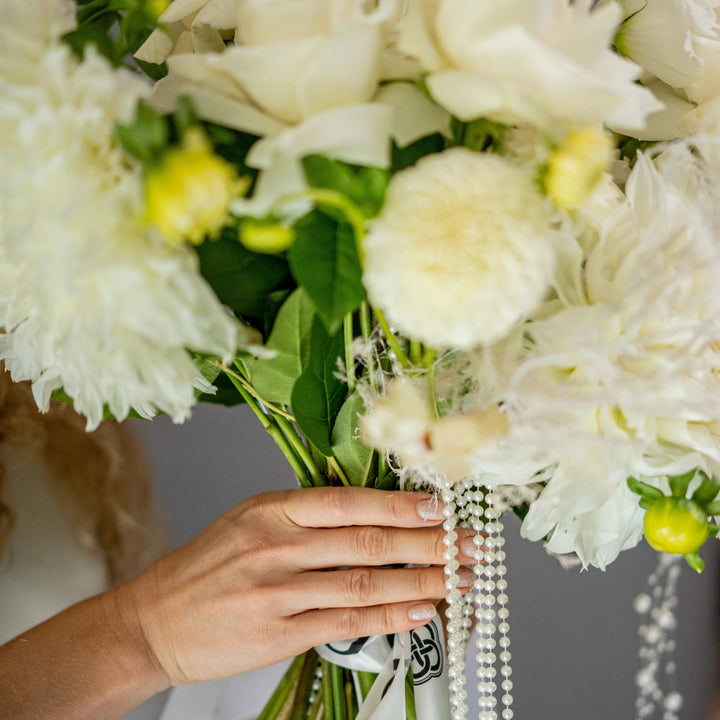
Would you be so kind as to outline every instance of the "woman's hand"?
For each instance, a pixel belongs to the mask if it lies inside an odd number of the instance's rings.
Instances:
[[[114,600],[130,633],[141,639],[145,651],[168,686],[230,676],[269,665],[319,644],[368,635],[405,631],[427,623],[436,613],[431,601],[446,595],[443,552],[442,507],[428,495],[409,492],[388,492],[357,487],[308,489],[263,493],[237,505],[186,545],[165,556],[132,581],[114,591]],[[474,573],[461,567],[461,585],[471,586]],[[429,565],[423,568],[391,569],[379,567],[394,564]],[[469,555],[462,554],[462,533],[460,563],[474,563]]]

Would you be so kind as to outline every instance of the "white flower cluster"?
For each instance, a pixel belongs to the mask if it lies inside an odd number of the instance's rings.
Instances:
[[[199,273],[194,256],[183,250],[172,250],[149,236],[138,223],[141,208],[141,168],[130,165],[113,140],[115,123],[131,121],[137,101],[148,95],[149,87],[129,71],[115,70],[92,50],[81,64],[57,37],[73,27],[73,6],[61,0],[8,0],[0,40],[0,219],[0,357],[15,380],[31,380],[39,407],[47,408],[52,392],[62,386],[79,412],[87,416],[89,430],[97,426],[107,405],[115,417],[125,418],[131,409],[148,418],[163,410],[180,422],[195,402],[193,387],[212,390],[197,369],[187,349],[232,356],[240,339],[236,322],[227,315]]]

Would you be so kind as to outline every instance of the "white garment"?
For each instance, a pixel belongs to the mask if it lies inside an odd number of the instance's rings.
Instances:
[[[5,467],[9,495],[16,514],[16,525],[0,563],[0,645],[78,601],[106,590],[108,585],[107,573],[102,553],[97,549],[84,545],[73,530],[69,519],[63,511],[51,482],[43,460],[30,450],[10,448],[2,448],[2,461]]]

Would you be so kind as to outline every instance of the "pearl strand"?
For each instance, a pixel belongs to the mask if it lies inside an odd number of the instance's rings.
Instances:
[[[448,636],[447,640],[449,669],[448,667],[451,710],[453,720],[465,720],[468,708],[465,702],[467,695],[465,688],[465,646],[463,628],[463,608],[464,604],[461,592],[458,588],[459,580],[458,573],[459,563],[457,559],[458,549],[455,544],[458,537],[456,530],[458,519],[456,509],[456,496],[451,482],[445,478],[441,484],[441,494],[444,505],[443,511],[445,518],[443,525],[446,535],[444,539],[445,545],[444,557],[446,562],[445,569],[447,595],[446,600],[448,607],[446,611]]]
[[[466,704],[465,651],[472,627],[472,615],[476,618],[476,634],[479,720],[509,720],[513,718],[511,690],[512,686],[510,661],[509,618],[505,561],[503,525],[500,521],[499,497],[491,490],[484,492],[467,478],[454,489],[448,482],[440,486],[445,507],[446,551],[445,555],[448,595],[448,637],[451,708],[452,720],[466,720],[468,709]],[[474,566],[475,581],[470,591],[463,598],[454,580],[459,564],[456,559],[457,551],[451,548],[457,538],[456,529],[458,522],[475,530],[473,556],[477,561]],[[496,654],[495,649],[500,645],[499,653],[503,710],[498,714]]]
[[[676,665],[673,656],[676,644],[671,635],[676,626],[676,619],[673,611],[677,604],[677,584],[681,569],[681,557],[661,553],[656,570],[648,577],[648,592],[638,595],[634,602],[634,610],[642,616],[638,632],[642,641],[639,653],[641,668],[635,677],[638,690],[636,702],[636,720],[647,720],[654,715],[657,709],[662,709],[662,720],[678,720],[678,712],[682,706],[682,696],[674,689]],[[665,693],[661,686],[663,678],[671,688]],[[664,587],[660,584],[664,579]]]

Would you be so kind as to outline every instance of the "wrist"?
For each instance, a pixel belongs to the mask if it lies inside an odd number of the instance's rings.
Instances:
[[[132,581],[100,596],[103,614],[115,637],[113,641],[118,648],[118,657],[122,659],[124,675],[127,679],[130,687],[142,695],[141,701],[167,689],[171,684],[167,674],[157,658],[143,623],[141,609]]]

